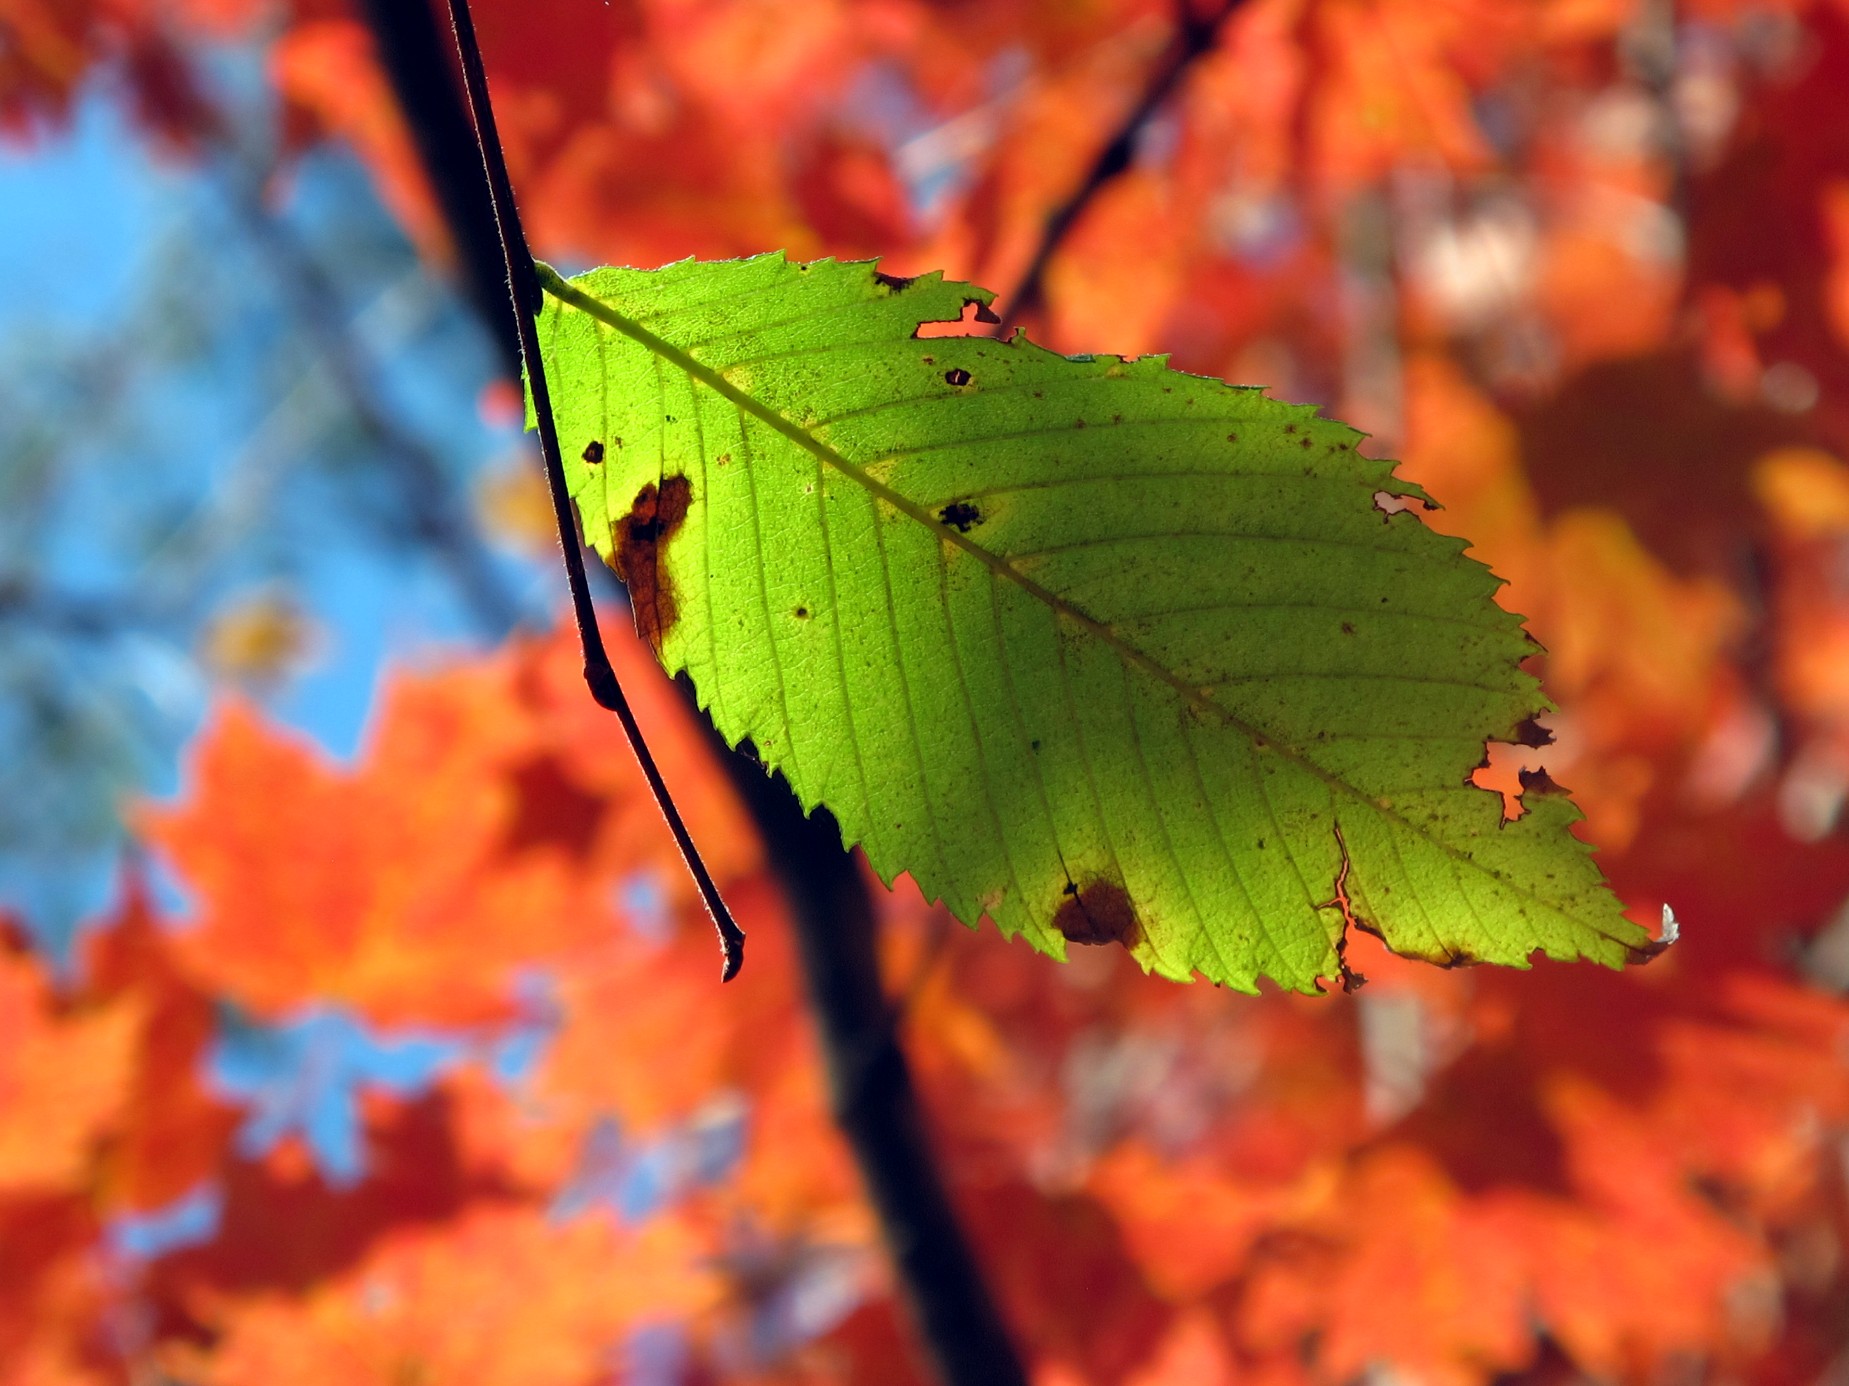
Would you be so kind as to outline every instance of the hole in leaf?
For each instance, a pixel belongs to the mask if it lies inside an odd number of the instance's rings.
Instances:
[[[1486,741],[1483,758],[1466,778],[1468,784],[1501,797],[1504,822],[1515,821],[1530,811],[1524,797],[1529,794],[1558,794],[1566,792],[1551,778],[1543,764],[1543,749],[1553,743],[1553,734],[1535,715],[1517,723],[1505,737]]]
[[[1412,494],[1399,494],[1383,490],[1374,493],[1373,500],[1374,507],[1383,514],[1391,515],[1409,511],[1415,514],[1428,513],[1438,507],[1429,504],[1420,497]]]
[[[1339,825],[1334,827],[1334,834],[1340,858],[1336,876],[1333,883],[1331,900],[1321,907],[1338,909],[1344,922],[1334,946],[1342,988],[1346,992],[1355,992],[1366,984],[1367,977],[1349,965],[1347,953],[1352,931],[1359,929],[1367,931],[1367,927],[1355,913],[1347,888],[1352,865]]]
[[[982,325],[999,323],[1000,319],[978,299],[965,300],[957,320],[921,323],[912,335],[919,339],[988,336]]]

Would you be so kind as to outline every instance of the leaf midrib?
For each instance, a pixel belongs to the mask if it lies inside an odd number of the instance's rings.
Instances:
[[[541,287],[562,303],[575,307],[653,352],[865,490],[936,533],[942,541],[955,546],[1112,649],[1119,657],[1173,690],[1182,700],[1250,739],[1256,750],[1272,750],[1355,804],[1396,823],[1459,864],[1488,877],[1550,913],[1572,919],[1562,907],[1475,860],[1469,854],[1430,833],[1333,772],[1324,769],[1287,742],[1248,723],[1118,635],[1112,627],[1083,611],[953,528],[943,524],[916,502],[868,474],[865,469],[671,342],[570,283],[548,264],[535,262]],[[1615,942],[1624,941],[1593,925],[1594,932]]]

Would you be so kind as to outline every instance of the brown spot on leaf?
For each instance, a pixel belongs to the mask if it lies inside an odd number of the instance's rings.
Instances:
[[[678,616],[673,587],[661,563],[661,553],[686,518],[691,499],[691,486],[686,476],[666,476],[658,489],[653,482],[641,488],[629,512],[617,525],[615,566],[628,591],[638,634],[657,650]]]
[[[599,464],[605,459],[605,449],[603,443],[599,440],[593,439],[587,445],[582,454],[582,460],[588,464],[594,465]]]
[[[977,506],[967,501],[960,500],[949,503],[939,511],[938,518],[943,524],[956,529],[961,533],[968,533],[971,528],[982,523],[984,517]]]
[[[1567,792],[1553,780],[1546,770],[1544,768],[1531,770],[1524,769],[1518,772],[1523,797],[1531,793],[1538,795],[1561,795]]]
[[[1340,627],[1342,633],[1349,636],[1354,636],[1356,633],[1356,628],[1352,622],[1346,621],[1342,621]]]
[[[1517,725],[1510,738],[1515,744],[1532,748],[1539,748],[1553,744],[1554,737],[1551,731],[1540,724],[1536,717],[1530,716]]]
[[[1100,877],[1089,882],[1081,889],[1069,883],[1066,894],[1054,916],[1053,925],[1071,943],[1089,945],[1120,944],[1129,949],[1141,941],[1142,929],[1133,904],[1123,886]]]
[[[873,276],[877,282],[885,287],[891,292],[900,292],[907,288],[914,282],[916,277],[898,276],[876,271]]]
[[[959,387],[968,385],[972,379],[970,372],[960,367],[956,367],[944,372],[944,379],[948,385]]]

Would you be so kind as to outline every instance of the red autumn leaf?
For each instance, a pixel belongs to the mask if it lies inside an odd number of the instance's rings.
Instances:
[[[117,912],[87,937],[81,969],[85,998],[128,1005],[140,1023],[133,1041],[134,1069],[119,1132],[108,1148],[101,1185],[111,1207],[141,1214],[161,1209],[195,1190],[217,1171],[225,1147],[240,1118],[230,1106],[207,1090],[203,1069],[217,1034],[218,1017],[212,997],[189,983],[173,958],[172,940],[155,914],[140,879],[130,876]]]
[[[450,1099],[441,1090],[407,1103],[377,1097],[366,1105],[362,1151],[366,1177],[354,1187],[335,1187],[315,1165],[313,1155],[294,1137],[255,1158],[228,1158],[222,1173],[222,1210],[213,1237],[160,1259],[150,1274],[148,1294],[176,1324],[216,1325],[242,1297],[254,1293],[300,1293],[359,1264],[382,1237],[401,1227],[440,1227],[474,1204],[512,1202],[512,1191],[493,1167],[471,1165],[458,1145]]]
[[[540,1386],[584,1386],[605,1378],[628,1322],[694,1313],[712,1298],[711,1279],[699,1269],[700,1241],[687,1230],[667,1221],[625,1236],[601,1218],[561,1223],[532,1208],[480,1208],[440,1227],[403,1231],[384,1241],[352,1273],[316,1285],[301,1300],[260,1300],[240,1307],[222,1341],[199,1363],[197,1379],[225,1386],[281,1386],[340,1381],[362,1386],[394,1386],[408,1380],[518,1380]],[[183,1372],[191,1366],[186,1353],[174,1354]]]

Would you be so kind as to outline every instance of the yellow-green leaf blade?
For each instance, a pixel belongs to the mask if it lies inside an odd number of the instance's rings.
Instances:
[[[1411,515],[1384,515],[1375,494],[1405,490],[1387,464],[1358,456],[1353,430],[1250,390],[1170,371],[1161,359],[1063,358],[1025,341],[914,336],[987,294],[933,277],[893,282],[866,265],[763,258],[553,277],[542,328],[569,477],[587,538],[620,566],[669,670],[686,669],[728,742],[749,738],[809,806],[825,802],[886,879],[906,869],[968,923],[983,915],[1058,956],[1069,939],[1123,941],[1147,968],[1251,989],[1262,975],[1301,990],[1341,973],[1342,897],[1394,948],[1437,959],[1522,963],[1534,951],[1617,964],[1649,940],[1619,912],[1558,798],[1505,825],[1498,798],[1466,783],[1487,739],[1506,738],[1543,703],[1518,662],[1532,647],[1492,599],[1495,579]]]

